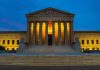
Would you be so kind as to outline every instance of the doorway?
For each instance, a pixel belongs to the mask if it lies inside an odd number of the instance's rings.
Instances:
[[[48,34],[48,45],[52,45],[52,34]]]

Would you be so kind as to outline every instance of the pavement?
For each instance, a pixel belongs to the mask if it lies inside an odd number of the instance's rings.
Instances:
[[[0,70],[100,70],[100,66],[25,66],[11,65],[0,65]]]

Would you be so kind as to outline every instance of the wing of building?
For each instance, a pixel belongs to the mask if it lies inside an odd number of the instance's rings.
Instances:
[[[83,50],[98,50],[100,49],[99,44],[100,46],[100,32],[96,31],[73,31],[73,24],[74,14],[64,11],[53,8],[45,8],[47,9],[43,9],[35,12],[30,13],[26,15],[27,19],[27,31],[1,31],[0,34],[0,46],[6,47],[4,48],[7,50],[17,50],[19,47],[19,43],[22,38],[25,40],[23,41],[29,45],[27,46],[61,46],[65,47],[70,46],[68,47],[73,46],[73,42],[74,44],[76,39],[78,36],[79,40],[81,47],[79,47]]]

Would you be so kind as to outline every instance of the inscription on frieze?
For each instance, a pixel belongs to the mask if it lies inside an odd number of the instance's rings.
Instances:
[[[28,19],[31,21],[46,21],[50,20],[55,21],[68,21],[72,20],[72,18],[66,17],[33,17]]]

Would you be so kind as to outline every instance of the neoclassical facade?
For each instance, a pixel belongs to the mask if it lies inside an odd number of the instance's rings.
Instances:
[[[41,47],[46,46],[46,47],[50,46],[54,47],[52,46],[56,46],[58,47],[56,49],[51,49],[50,51],[50,48],[43,50],[44,51],[49,51],[47,52],[54,50],[54,52],[59,47],[57,46],[64,46],[68,48],[64,48],[67,52],[69,48],[66,46],[69,46],[74,48],[76,47],[77,49],[77,43],[75,47],[75,41],[76,43],[75,38],[77,37],[79,38],[79,42],[81,50],[86,51],[84,50],[93,51],[100,51],[100,31],[73,31],[73,22],[74,14],[67,12],[52,8],[45,8],[47,9],[43,9],[35,12],[30,13],[26,15],[27,19],[27,30],[25,31],[0,31],[0,46],[4,47],[6,51],[7,50],[10,51],[15,50],[19,50],[17,49],[22,48],[22,49],[26,46],[28,45],[32,50],[30,51],[38,51],[34,48],[31,48],[35,46],[37,47],[39,46]],[[24,44],[23,48],[21,47],[23,46],[20,46],[21,39],[24,39]],[[60,48],[58,49],[59,51],[60,49]],[[30,48],[25,48],[28,49]],[[30,47],[31,45],[32,47]],[[64,51],[63,49],[62,51]]]
[[[70,47],[73,41],[73,22],[74,14],[67,12],[52,8],[47,8],[45,9],[30,13],[26,15],[27,19],[27,42],[30,44],[28,45],[40,46],[45,46],[43,45],[51,46],[55,46],[53,45],[60,46],[67,46],[69,45]]]

